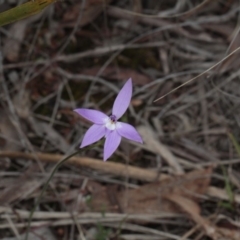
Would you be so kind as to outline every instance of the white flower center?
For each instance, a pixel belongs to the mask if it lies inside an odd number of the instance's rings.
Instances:
[[[112,131],[116,129],[117,128],[119,128],[121,124],[120,123],[116,121],[116,117],[113,115],[111,115],[111,116],[105,119],[105,126],[107,129]]]
[[[116,128],[116,123],[118,123],[113,121],[109,118],[107,119],[106,120],[105,127],[110,130],[115,130]]]

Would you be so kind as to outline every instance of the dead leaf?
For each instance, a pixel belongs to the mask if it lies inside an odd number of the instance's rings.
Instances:
[[[163,181],[161,185],[165,185],[163,186],[168,189],[164,190],[164,191],[166,195],[170,193],[171,194],[175,194],[179,195],[184,196],[193,200],[196,201],[199,199],[199,195],[205,194],[207,192],[208,186],[209,186],[212,172],[212,167],[209,167],[209,168],[197,170],[192,171],[182,176],[176,176],[171,179],[167,179]]]
[[[164,196],[171,194],[178,195],[194,202],[198,200],[199,195],[204,194],[207,190],[210,180],[212,169],[208,167],[208,169],[194,171],[181,176],[173,177],[167,180],[146,184],[136,189],[118,191],[116,188],[106,189],[109,187],[93,182],[88,186],[91,194],[90,209],[93,211],[99,211],[118,212],[120,211],[125,213],[140,214],[152,214],[164,212],[177,213],[183,212],[184,211]],[[200,212],[199,207],[197,212]]]
[[[158,211],[165,212],[169,212],[178,213],[182,211],[173,203],[166,197],[170,195],[180,196],[190,200],[194,202],[198,200],[200,195],[204,194],[206,192],[210,182],[211,172],[212,174],[212,168],[207,169],[193,171],[189,173],[182,176],[172,177],[171,179],[167,179],[163,181],[147,184],[137,189],[131,190],[126,190],[119,193],[119,202],[124,212],[129,213],[157,213]],[[200,210],[198,207],[198,213]]]
[[[178,209],[170,202],[169,201],[162,198],[162,195],[159,190],[159,183],[152,183],[143,186],[138,189],[130,190],[125,190],[119,193],[119,200],[121,207],[125,213],[132,214],[156,214],[162,212],[179,213]]]

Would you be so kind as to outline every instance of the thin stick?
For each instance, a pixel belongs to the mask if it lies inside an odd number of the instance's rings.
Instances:
[[[202,76],[217,66],[223,62],[238,51],[240,50],[240,47],[239,47],[232,52],[217,63],[205,71],[193,78],[182,84],[174,89],[170,91],[166,94],[155,100],[153,101],[156,102],[165,97],[171,93],[175,91],[188,84],[194,80],[200,77],[201,76]]]
[[[127,14],[139,17],[149,18],[162,19],[169,19],[174,18],[187,16],[192,13],[197,11],[198,10],[202,9],[204,7],[213,0],[204,0],[203,2],[193,8],[188,11],[182,13],[176,14],[169,16],[163,16],[156,14],[158,15],[141,14],[143,13],[134,12],[130,10],[128,10],[121,8],[121,11]],[[115,8],[113,7],[107,7],[110,8]]]

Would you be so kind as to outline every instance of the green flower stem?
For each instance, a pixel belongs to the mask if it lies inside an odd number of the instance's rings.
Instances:
[[[80,149],[77,151],[71,154],[58,162],[54,167],[49,177],[44,185],[42,190],[34,206],[31,211],[28,219],[28,223],[26,233],[25,240],[28,240],[29,230],[30,232],[30,227],[33,215],[35,211],[38,206],[43,195],[47,189],[50,182],[56,172],[59,168],[59,167],[63,165],[67,160],[76,155],[80,152],[84,150],[84,151],[91,148],[96,147],[100,142],[90,147],[82,149]]]

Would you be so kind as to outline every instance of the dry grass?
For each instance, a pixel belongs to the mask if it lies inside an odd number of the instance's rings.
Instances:
[[[136,126],[144,139],[144,145],[123,141],[113,156],[106,162],[102,161],[102,147],[97,147],[71,159],[58,170],[33,217],[29,239],[97,239],[123,239],[130,240],[153,239],[240,240],[239,206],[240,202],[240,159],[233,139],[240,143],[240,118],[239,105],[240,97],[239,66],[240,46],[239,23],[240,4],[238,0],[220,1],[190,1],[186,0],[170,1],[133,1],[74,0],[57,2],[41,14],[0,29],[2,57],[1,61],[0,96],[0,211],[0,239],[21,239],[25,234],[29,214],[52,168],[53,164],[77,149],[86,130],[90,126],[88,122],[78,117],[72,110],[78,107],[95,108],[110,114],[112,103],[124,81],[132,77],[135,86],[131,105],[123,120]]]

